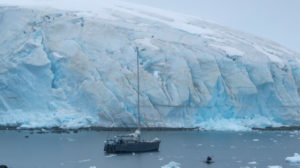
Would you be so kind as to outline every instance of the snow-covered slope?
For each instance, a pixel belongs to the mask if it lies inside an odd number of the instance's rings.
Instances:
[[[136,46],[140,47],[141,72],[140,76],[142,125],[150,127],[201,127],[209,129],[246,129],[254,126],[299,125],[300,108],[300,55],[293,52],[275,43],[247,34],[232,30],[192,17],[142,6],[134,5],[116,1],[100,1],[93,0],[81,1],[41,1],[1,0],[0,7],[0,125],[18,125],[22,127],[76,127],[99,126],[111,127],[136,126],[136,104],[137,100],[136,83]]]

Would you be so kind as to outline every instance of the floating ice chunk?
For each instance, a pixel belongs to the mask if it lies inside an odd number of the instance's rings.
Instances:
[[[257,142],[260,140],[258,139],[254,139],[251,141]]]
[[[67,139],[69,142],[73,142],[76,141],[72,138],[68,137]]]
[[[247,163],[253,165],[256,164],[258,163],[256,161],[252,161],[250,162]]]
[[[282,168],[282,166],[276,165],[269,165],[268,168]]]
[[[299,163],[300,165],[300,155],[298,153],[294,153],[294,156],[288,157],[287,156],[285,160],[288,162],[293,163],[297,163],[298,164]]]
[[[237,147],[233,145],[230,146],[231,149],[235,149]]]
[[[92,160],[90,159],[84,159],[82,160],[78,160],[78,163],[82,163],[89,162]]]
[[[96,168],[96,166],[90,166],[90,168]]]
[[[180,168],[180,166],[181,164],[174,161],[172,161],[167,164],[163,166],[160,167],[162,168]]]
[[[105,156],[108,158],[113,157],[118,155],[115,154],[110,154]]]
[[[300,133],[300,131],[297,130],[295,131],[290,132],[290,134],[299,135]]]

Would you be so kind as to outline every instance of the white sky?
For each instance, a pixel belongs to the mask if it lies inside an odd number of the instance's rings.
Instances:
[[[300,0],[121,0],[128,2],[133,2],[137,4],[142,4],[168,10],[187,14],[197,16],[206,20],[209,20],[224,26],[249,33],[272,40],[289,48],[299,53],[300,53]]]

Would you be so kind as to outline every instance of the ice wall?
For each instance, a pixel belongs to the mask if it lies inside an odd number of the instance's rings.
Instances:
[[[17,125],[23,127],[86,127],[90,126],[121,127],[136,127],[137,115],[136,104],[137,100],[136,69],[136,46],[140,48],[141,111],[142,125],[149,127],[200,127],[209,129],[234,130],[247,129],[254,126],[299,125],[300,115],[299,107],[300,75],[300,55],[273,42],[194,18],[165,15],[154,12],[128,8],[123,5],[113,9],[105,8],[100,13],[17,7],[0,6],[0,125]]]

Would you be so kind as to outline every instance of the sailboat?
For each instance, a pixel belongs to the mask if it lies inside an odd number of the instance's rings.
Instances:
[[[136,50],[137,54],[137,99],[138,125],[138,129],[133,133],[125,135],[118,135],[111,139],[107,139],[104,143],[104,151],[107,153],[127,153],[140,152],[159,151],[160,139],[156,138],[152,140],[142,140],[141,137],[141,133],[140,112],[140,96],[139,89],[140,91],[139,80],[139,50],[137,46]]]

